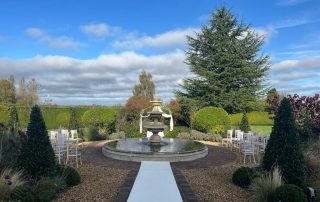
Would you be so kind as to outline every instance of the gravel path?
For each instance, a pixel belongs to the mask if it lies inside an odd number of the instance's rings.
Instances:
[[[231,179],[233,173],[239,166],[232,163],[232,164],[214,167],[183,170],[182,171],[187,180],[196,196],[199,201],[226,202],[244,202],[248,201],[249,197],[249,192],[233,184]]]
[[[106,202],[114,200],[120,187],[124,181],[129,171],[128,170],[112,168],[96,166],[86,165],[78,168],[78,170],[81,176],[82,182],[78,185],[70,188],[64,192],[60,194],[56,200],[56,202],[77,201],[95,201]]]

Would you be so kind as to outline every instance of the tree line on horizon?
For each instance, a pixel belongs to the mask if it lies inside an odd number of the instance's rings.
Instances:
[[[31,107],[37,104],[39,100],[38,91],[38,86],[36,80],[33,78],[27,82],[23,76],[19,81],[18,85],[18,89],[16,89],[15,83],[15,79],[13,75],[9,75],[8,79],[1,79],[0,77],[0,104],[8,105],[12,105],[14,104],[27,107]]]

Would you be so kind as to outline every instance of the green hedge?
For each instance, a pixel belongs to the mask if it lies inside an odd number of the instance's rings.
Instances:
[[[273,120],[269,118],[273,115],[268,114],[268,112],[256,111],[252,111],[254,112],[247,113],[248,118],[249,120],[249,124],[252,125],[273,125]],[[239,125],[241,121],[243,114],[244,113],[239,113],[235,114],[231,114],[229,115],[231,120],[231,124],[234,125]]]
[[[40,106],[41,110],[48,130],[52,129],[56,129],[60,127],[67,128],[69,124],[70,110],[70,106]],[[107,107],[109,106],[103,107],[81,106],[75,106],[74,109],[75,109],[76,117],[80,127],[87,127],[86,123],[82,123],[82,118],[85,112],[89,111],[93,109],[98,109],[98,110],[102,109],[101,111],[112,114],[112,116],[117,112],[118,108],[116,107]],[[26,128],[29,121],[30,110],[25,108],[26,107],[16,106],[19,118],[19,124],[21,128]],[[8,120],[9,110],[9,106],[0,105],[0,123],[3,123],[7,124]]]
[[[223,130],[223,129],[225,130],[220,132],[225,132],[225,131],[231,128],[231,123],[230,118],[228,114],[224,109],[215,107],[205,107],[196,112],[192,120],[192,126],[193,128],[202,132],[207,133],[210,129],[210,131]]]
[[[115,107],[107,107],[109,108],[103,107],[99,107],[88,110],[84,113],[82,117],[82,123],[87,126],[94,126],[107,127],[115,120],[117,113],[117,111]]]

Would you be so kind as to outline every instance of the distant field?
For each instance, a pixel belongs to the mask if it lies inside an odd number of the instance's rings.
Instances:
[[[266,136],[270,135],[270,134],[272,130],[272,125],[251,125],[250,128],[251,126],[251,130],[257,133],[262,134]],[[233,124],[232,129],[235,129],[239,127],[234,125]]]

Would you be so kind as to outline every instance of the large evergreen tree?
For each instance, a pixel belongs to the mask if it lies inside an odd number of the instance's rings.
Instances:
[[[140,75],[139,76],[139,84],[136,84],[132,90],[134,98],[135,97],[142,97],[149,101],[154,99],[155,91],[155,85],[153,81],[152,80],[152,76],[151,74],[146,72],[147,71],[142,71]]]
[[[27,132],[27,138],[21,139],[22,143],[21,154],[18,158],[18,166],[22,169],[28,174],[36,178],[43,176],[49,176],[53,174],[56,168],[55,157],[53,149],[50,142],[45,123],[41,112],[39,107],[36,104],[32,109],[30,116],[30,121],[28,125]]]
[[[287,98],[284,98],[281,102],[279,109],[275,118],[274,124],[271,135],[266,148],[262,164],[264,169],[269,171],[277,164],[281,168],[282,174],[286,183],[293,184],[300,186],[302,185],[305,177],[305,169],[302,152],[301,146],[299,141],[299,137],[294,115],[292,110],[292,106]]]
[[[232,113],[245,110],[246,106],[249,101],[255,101],[259,93],[263,87],[262,83],[269,67],[269,57],[265,55],[259,54],[264,38],[255,33],[252,28],[237,19],[230,9],[224,6],[214,11],[208,24],[204,26],[200,32],[196,34],[195,38],[188,36],[188,41],[189,49],[186,54],[186,62],[190,67],[191,72],[195,74],[195,77],[184,80],[183,88],[184,92],[178,90],[177,94],[183,96],[200,101],[203,106],[213,106],[222,107],[227,111]]]

